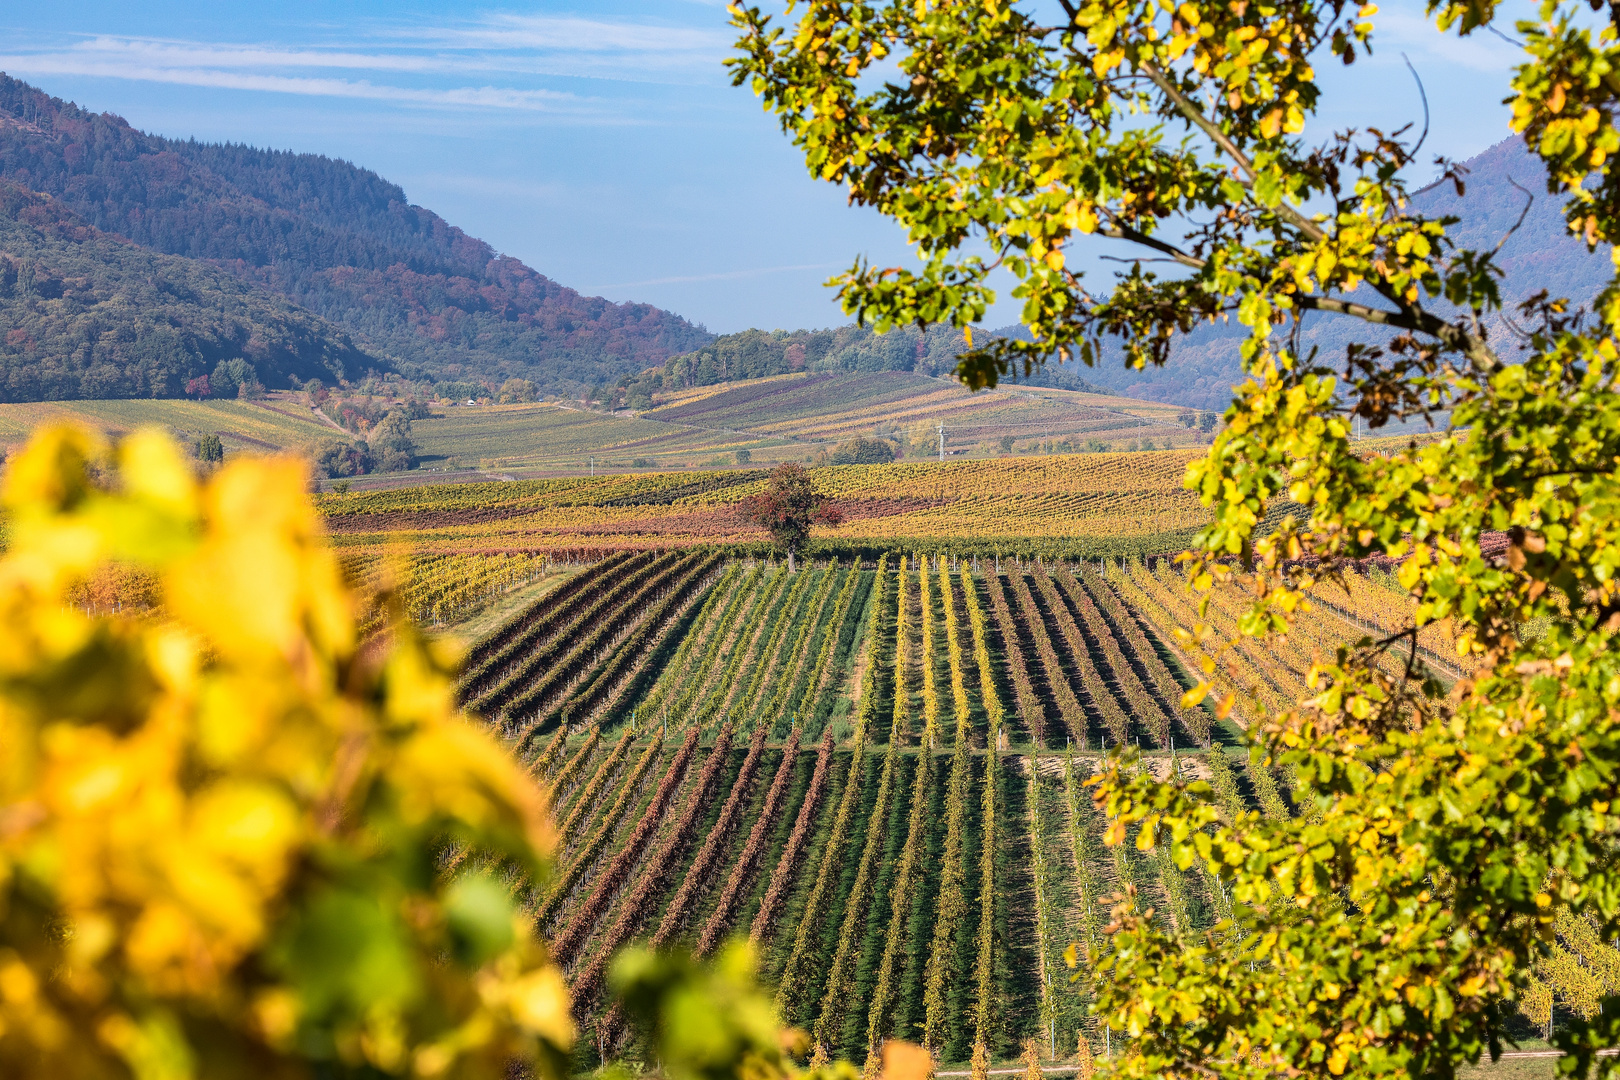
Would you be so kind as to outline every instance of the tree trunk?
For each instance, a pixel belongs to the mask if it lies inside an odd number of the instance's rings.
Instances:
[[[788,555],[788,572],[791,574],[795,572],[794,549],[790,546],[787,553]]]

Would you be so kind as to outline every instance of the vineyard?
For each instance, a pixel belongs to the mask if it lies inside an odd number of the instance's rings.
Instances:
[[[479,470],[529,476],[653,469],[694,470],[735,463],[738,451],[746,451],[756,466],[807,460],[849,436],[945,423],[950,451],[983,457],[1009,436],[1021,446],[1124,445],[1147,437],[1158,446],[1187,445],[1198,440],[1176,418],[1179,408],[1149,401],[1021,387],[976,394],[953,382],[903,372],[846,373],[771,378],[660,394],[658,407],[636,414],[589,410],[562,403],[440,407],[413,422],[412,433],[423,469],[359,478],[354,487],[411,485],[479,474]],[[0,404],[0,446],[17,446],[42,421],[69,421],[101,430],[116,438],[147,424],[163,426],[188,443],[209,432],[220,437],[227,455],[306,451],[321,440],[349,436],[309,407],[302,394],[275,390],[262,399],[68,401]]]
[[[822,467],[810,470],[815,484],[843,512],[844,524],[816,532],[811,555],[873,560],[885,550],[930,550],[962,556],[1067,559],[1159,554],[1182,549],[1209,514],[1182,484],[1191,450]],[[671,472],[413,487],[317,496],[337,545],[354,557],[384,551],[423,553],[522,552],[594,559],[609,551],[721,545],[759,555],[768,553],[768,534],[741,519],[741,501],[764,488],[766,469],[715,472]]]
[[[666,393],[666,400],[643,418],[803,440],[829,441],[869,434],[875,427],[893,431],[918,423],[945,423],[951,447],[971,447],[978,441],[1012,436],[1016,441],[1085,438],[1105,440],[1146,436],[1158,439],[1177,434],[1176,407],[1157,402],[1006,385],[994,391],[971,392],[954,382],[901,372],[839,373],[787,375]]]
[[[866,1062],[888,1037],[922,1042],[944,1063],[1013,1062],[1031,1038],[1050,1059],[1106,1054],[1110,1047],[1062,959],[1070,943],[1105,948],[1110,897],[1128,886],[1167,923],[1187,932],[1212,928],[1229,908],[1221,889],[1201,867],[1177,868],[1165,852],[1102,844],[1105,827],[1084,786],[1102,751],[1127,742],[1143,749],[1142,768],[1208,780],[1222,813],[1297,814],[1287,776],[1236,751],[1243,726],[1295,693],[1309,665],[1341,643],[1389,630],[1402,616],[1405,599],[1378,570],[1329,588],[1271,652],[1233,651],[1213,677],[1241,694],[1229,718],[1180,703],[1193,669],[1171,630],[1194,619],[1184,581],[1167,561],[1066,562],[888,554],[864,561],[815,558],[790,575],[784,566],[697,550],[615,551],[572,577],[472,647],[458,689],[466,708],[497,729],[553,790],[559,871],[544,883],[515,882],[535,931],[548,938],[570,981],[587,1064],[624,1050],[630,1033],[604,1002],[608,960],[624,944],[682,945],[707,956],[733,935],[752,938],[785,1018],[810,1033],[816,1054]],[[1569,925],[1544,973],[1545,993],[1527,1005],[1528,1023],[1544,1028],[1556,1009],[1586,1012],[1620,974],[1620,955],[1583,925]],[[1419,654],[1444,683],[1460,677],[1440,627],[1424,632]],[[1216,595],[1208,617],[1220,626],[1241,604],[1241,582]]]

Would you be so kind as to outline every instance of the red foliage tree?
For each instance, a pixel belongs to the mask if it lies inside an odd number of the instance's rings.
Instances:
[[[838,525],[844,520],[837,509],[826,504],[825,497],[816,491],[806,470],[801,465],[785,462],[772,471],[766,491],[743,500],[742,511],[745,519],[769,531],[775,543],[786,550],[789,562],[789,571],[793,571],[795,552],[807,540],[812,525]]]

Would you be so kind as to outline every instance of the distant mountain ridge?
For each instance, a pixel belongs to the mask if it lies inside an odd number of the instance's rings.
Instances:
[[[707,343],[714,335],[654,306],[581,296],[408,201],[402,189],[368,170],[318,155],[172,140],[139,132],[117,115],[91,112],[0,74],[0,179],[51,197],[87,224],[158,252],[201,260],[282,296],[348,331],[377,366],[418,378],[502,380],[511,376],[528,378],[545,390],[572,391],[642,370]]]

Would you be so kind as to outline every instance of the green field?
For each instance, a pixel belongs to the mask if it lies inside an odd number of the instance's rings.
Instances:
[[[1166,846],[1104,845],[1105,822],[1085,786],[1107,748],[1136,743],[1144,770],[1206,781],[1219,816],[1296,817],[1289,774],[1246,755],[1243,728],[1260,718],[1246,702],[1222,720],[1211,707],[1180,704],[1198,669],[1173,632],[1195,616],[1185,580],[1169,561],[956,560],[893,554],[863,561],[809,559],[798,569],[706,551],[620,551],[553,585],[545,600],[500,622],[485,614],[458,688],[463,702],[552,786],[559,837],[558,876],[519,887],[529,916],[566,968],[584,1039],[577,1067],[624,1046],[602,989],[607,960],[625,944],[686,945],[705,957],[730,935],[751,935],[782,1014],[830,1054],[860,1063],[887,1037],[926,1043],[946,1075],[964,1071],[978,1043],[998,1067],[1014,1068],[1026,1039],[1037,1040],[1050,1073],[1120,1048],[1121,1033],[1103,1031],[1061,957],[1073,941],[1106,951],[1114,896],[1131,887],[1155,920],[1193,939],[1218,938],[1231,901],[1203,864],[1177,867]],[[1402,619],[1406,599],[1387,573],[1369,570],[1300,613],[1287,641],[1233,651],[1222,678],[1296,697],[1322,651]],[[1620,970],[1614,944],[1560,932],[1560,945],[1581,961],[1536,969],[1553,994],[1555,1022],[1582,1008],[1590,973]],[[1513,1016],[1511,1056],[1460,1070],[1481,1080],[1542,1080],[1557,1069],[1530,1016]],[[1246,583],[1215,591],[1204,617],[1229,636]],[[1418,642],[1441,684],[1462,677],[1431,638]]]

